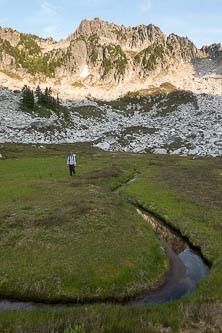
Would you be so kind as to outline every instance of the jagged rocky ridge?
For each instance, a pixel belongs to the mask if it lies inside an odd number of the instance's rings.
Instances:
[[[157,27],[153,24],[134,27],[119,26],[113,23],[109,23],[96,18],[92,20],[83,20],[78,29],[65,40],[55,42],[51,38],[43,39],[34,35],[20,33],[9,28],[0,28],[0,84],[12,88],[21,88],[25,83],[33,88],[38,84],[52,86],[54,91],[64,97],[85,97],[89,96],[98,97],[104,96],[108,99],[113,99],[129,91],[135,91],[137,86],[141,89],[153,84],[161,76],[172,73],[184,64],[191,64],[194,59],[201,59],[211,54],[211,49],[204,47],[200,50],[187,38],[181,37],[174,34],[167,36]]]
[[[62,113],[57,114],[52,111],[44,118],[35,113],[25,113],[18,109],[21,96],[20,91],[11,91],[5,88],[0,88],[0,142],[31,143],[39,144],[85,142],[92,142],[93,145],[105,150],[116,151],[145,152],[149,151],[161,154],[172,154],[202,156],[222,156],[222,97],[175,90],[167,94],[146,97],[137,95],[123,98],[114,102],[88,101],[77,101],[67,100],[62,102],[68,109],[68,116]]]
[[[205,54],[209,55],[211,57],[218,57],[222,56],[222,45],[219,43],[215,43],[209,46],[203,46],[201,49],[201,51]]]
[[[186,38],[177,36],[173,33],[167,37],[159,28],[151,24],[147,26],[142,25],[132,28],[108,23],[97,18],[91,21],[83,20],[77,30],[65,40],[57,43],[50,39],[44,40],[34,35],[27,34],[23,34],[8,28],[0,30],[1,64],[2,69],[9,70],[19,73],[25,72],[34,75],[41,73],[46,76],[50,77],[64,75],[70,76],[81,73],[83,66],[87,65],[92,75],[91,80],[109,80],[116,83],[120,80],[126,80],[130,71],[135,71],[140,77],[148,74],[148,72],[159,71],[169,68],[169,66],[182,61],[191,61],[193,58],[200,57],[202,52],[195,47],[193,43]]]

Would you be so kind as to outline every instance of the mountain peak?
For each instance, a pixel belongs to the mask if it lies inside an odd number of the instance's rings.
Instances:
[[[93,35],[97,35],[99,42],[103,45],[112,43],[119,45],[124,50],[129,50],[138,51],[144,49],[153,43],[161,43],[165,41],[167,37],[161,30],[160,28],[152,24],[150,24],[147,26],[143,24],[133,27],[128,27],[124,25],[119,25],[102,20],[97,17],[91,20],[86,19],[82,20],[79,26],[74,33],[69,36],[68,40],[75,40],[81,38],[88,38]]]
[[[221,43],[214,43],[209,46],[205,46],[205,44],[201,49],[202,51],[207,54],[211,57],[215,57],[222,56],[222,47]]]
[[[174,34],[166,36],[159,27],[151,23],[147,25],[142,24],[132,27],[108,22],[96,17],[92,20],[84,19],[74,33],[64,40],[56,42],[49,38],[44,39],[31,34],[23,34],[8,28],[0,29],[0,74],[3,82],[7,82],[7,78],[16,81],[17,87],[32,82],[42,83],[50,82],[50,85],[56,87],[58,93],[62,90],[73,92],[77,88],[82,88],[86,91],[101,90],[111,87],[123,87],[129,91],[134,86],[137,90],[138,86],[143,88],[162,75],[169,75],[186,62],[192,65],[194,58],[199,58],[212,52],[221,52],[221,45],[216,44],[211,46],[209,50],[205,47],[202,51],[198,50],[192,42],[186,37],[181,37]]]

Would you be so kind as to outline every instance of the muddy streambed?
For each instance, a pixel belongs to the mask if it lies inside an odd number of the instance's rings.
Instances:
[[[146,222],[150,224],[157,235],[168,256],[170,263],[170,270],[166,273],[165,282],[161,286],[154,290],[146,292],[129,302],[124,303],[124,305],[131,306],[154,305],[165,303],[182,298],[192,293],[195,289],[199,281],[208,276],[210,272],[209,266],[204,261],[199,250],[195,248],[176,231],[138,205],[129,201],[128,202],[134,205],[138,213]],[[10,299],[0,299],[0,311],[23,310],[35,310],[39,309],[52,310],[62,310],[78,306],[76,303],[62,304],[46,304],[35,302],[14,300]],[[114,193],[119,194],[124,187],[137,179],[137,175],[125,184],[117,188]]]

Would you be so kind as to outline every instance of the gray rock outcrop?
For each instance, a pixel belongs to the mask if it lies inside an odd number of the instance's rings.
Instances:
[[[201,50],[203,51],[201,52],[203,52],[211,57],[218,57],[222,56],[222,45],[219,43],[215,43],[208,46],[203,46]]]

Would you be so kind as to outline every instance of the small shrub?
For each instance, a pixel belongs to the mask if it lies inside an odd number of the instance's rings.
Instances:
[[[72,86],[75,88],[83,88],[84,86],[84,84],[78,81],[76,81],[72,83]]]
[[[26,206],[25,204],[22,208],[22,210],[28,211],[32,209],[32,206],[27,204]]]

